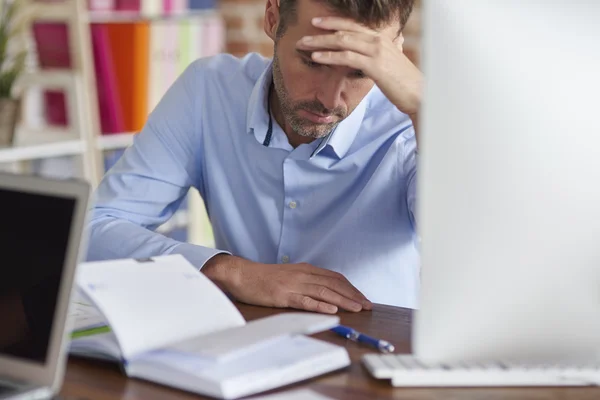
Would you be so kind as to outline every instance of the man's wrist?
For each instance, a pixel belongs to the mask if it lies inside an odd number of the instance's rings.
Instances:
[[[202,268],[201,272],[205,274],[212,281],[224,291],[228,291],[238,283],[240,275],[240,265],[242,259],[228,254],[219,253],[208,260]]]

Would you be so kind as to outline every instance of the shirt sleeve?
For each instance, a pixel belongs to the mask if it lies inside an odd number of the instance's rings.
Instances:
[[[414,134],[414,128],[411,128],[412,135],[405,140],[403,154],[404,156],[402,161],[405,180],[407,186],[406,189],[406,200],[412,226],[415,232],[417,229],[416,209],[417,183],[417,171],[418,159],[416,138]]]
[[[129,147],[111,170],[105,175],[96,191],[89,224],[89,242],[87,259],[91,261],[122,258],[139,258],[178,253],[183,255],[198,268],[215,255],[223,252],[214,249],[178,242],[153,231],[168,220],[179,207],[192,185],[202,187],[201,157],[203,153],[202,134],[196,110],[200,110],[197,97],[193,95],[201,72],[198,61],[186,69],[164,96],[150,116],[142,131],[136,135],[133,145]]]

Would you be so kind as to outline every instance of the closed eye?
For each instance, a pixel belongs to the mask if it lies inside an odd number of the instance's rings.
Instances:
[[[351,78],[358,79],[363,79],[367,78],[367,76],[363,71],[359,70],[354,70],[350,75]]]
[[[302,63],[310,68],[318,68],[323,66],[323,65],[306,58],[302,58]]]
[[[304,65],[314,69],[319,68],[325,66],[325,65],[317,63],[312,60],[312,53],[311,51],[296,49],[296,51],[301,60]]]

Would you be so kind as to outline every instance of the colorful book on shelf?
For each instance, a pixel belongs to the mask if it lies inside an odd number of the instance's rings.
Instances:
[[[88,9],[91,11],[96,11],[100,12],[111,11],[115,9],[116,5],[116,0],[88,0]]]
[[[203,56],[203,44],[202,40],[203,28],[203,18],[192,18],[190,19],[181,20],[179,26],[179,43],[178,45],[181,50],[181,56],[179,60],[179,65],[177,69],[179,75],[195,60]]]
[[[178,47],[179,39],[179,30],[180,22],[176,20],[171,20],[166,24],[165,37],[165,42],[166,46],[164,48],[165,61],[164,65],[165,91],[174,83],[178,75],[178,71],[181,55],[181,54],[185,50]]]
[[[36,44],[39,64],[42,69],[63,68],[71,68],[71,60],[69,49],[68,26],[63,23],[37,21],[33,23],[33,33]],[[44,113],[47,124],[55,126],[64,126],[68,125],[68,119],[65,93],[61,90],[44,90]]]
[[[109,42],[107,25],[102,24],[91,24],[91,35],[93,46],[93,54],[97,85],[97,90],[101,129],[102,134],[110,134],[121,133],[126,130],[121,103],[119,95],[115,71],[115,66]]]
[[[216,0],[88,0],[88,9],[92,11],[104,12],[107,11],[115,11],[139,13],[144,16],[171,15],[175,15],[183,13],[188,10],[199,10],[214,9],[216,6]]]
[[[163,15],[164,11],[163,12],[164,4],[163,4],[164,0],[143,0],[141,5],[141,9],[140,11],[143,16],[150,17],[158,16]]]
[[[147,16],[149,17],[163,15],[176,15],[181,14],[191,8],[187,0],[116,0],[115,10],[120,11],[138,12],[143,16]],[[214,8],[214,0],[209,2],[203,1],[208,4],[203,4],[201,8],[210,8],[210,2]]]
[[[192,62],[199,58],[204,56],[204,43],[203,39],[204,31],[204,18],[200,18],[198,19],[192,19],[188,21],[189,34],[189,38],[188,42],[189,44],[188,59],[183,61],[185,62],[184,69]]]
[[[149,63],[149,39],[150,27],[148,22],[137,22],[133,23],[113,23],[105,24],[107,30],[113,59],[119,98],[120,98],[124,122],[124,131],[131,132],[139,132],[145,124],[148,114],[148,85]]]
[[[163,10],[164,14],[169,15],[174,15],[183,14],[188,8],[187,0],[163,0]]]
[[[195,59],[216,54],[223,50],[225,34],[222,20],[217,16],[192,17],[180,19],[160,19],[152,22],[94,23],[90,25],[97,86],[101,131],[106,134],[129,132],[138,132],[143,128],[148,116],[176,79]],[[71,68],[68,27],[63,23],[35,22],[34,33],[39,55],[40,67],[45,68]],[[64,91],[58,90],[44,91],[45,115],[48,125],[59,126],[68,125],[68,109]],[[117,2],[116,7],[135,7],[135,2]],[[107,2],[94,7],[110,7]]]
[[[188,8],[191,10],[199,10],[212,9],[216,7],[216,0],[188,0]]]
[[[116,0],[115,9],[116,11],[139,12],[141,11],[141,0]],[[153,1],[157,1],[155,0],[150,0]],[[149,0],[144,0],[147,1]]]
[[[192,36],[191,38],[192,25],[194,22],[187,20],[181,20],[178,25],[178,41],[177,46],[180,50],[180,54],[178,59],[177,72],[178,77],[193,60],[192,52],[196,49],[192,49],[192,43],[191,45]]]
[[[113,67],[113,62],[105,26],[92,24],[91,31],[94,64],[96,76],[100,121],[102,133],[118,133],[126,130],[121,109]],[[63,23],[38,21],[33,23],[33,31],[36,44],[39,63],[42,69],[58,68],[63,69],[72,67],[72,62],[69,50],[69,34],[67,25]],[[52,126],[65,126],[69,124],[69,120],[66,95],[63,90],[45,90],[44,95],[44,111],[46,123]]]
[[[164,6],[164,0],[117,0],[116,10],[119,11],[137,12],[144,17],[150,17],[159,16],[163,14]]]
[[[212,56],[220,53],[224,50],[225,42],[225,27],[222,19],[217,16],[209,16],[204,19],[202,37],[203,43],[202,50],[203,52],[202,57]]]
[[[169,44],[166,39],[168,27],[173,22],[164,20],[153,21],[150,26],[150,45],[149,55],[150,59],[149,72],[149,81],[148,110],[152,112],[164,94],[167,88],[166,66],[166,62]]]
[[[148,102],[149,110],[153,110],[169,88],[192,61],[202,56],[202,44],[199,40],[202,34],[202,21],[198,19],[184,20],[164,20],[151,22],[150,31],[150,65],[149,82],[150,92]]]

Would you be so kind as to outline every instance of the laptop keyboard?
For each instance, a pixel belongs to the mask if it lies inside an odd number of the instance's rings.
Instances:
[[[362,359],[364,365],[373,377],[379,379],[390,379],[393,386],[419,387],[450,386],[600,386],[600,364],[589,365],[565,366],[550,365],[528,366],[501,362],[445,364],[427,365],[411,355],[367,354]]]

